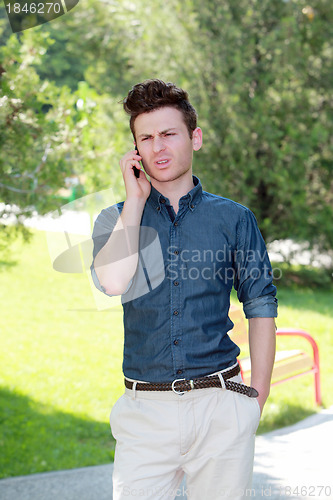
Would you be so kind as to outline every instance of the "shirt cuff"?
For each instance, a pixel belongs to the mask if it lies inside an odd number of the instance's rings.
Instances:
[[[277,312],[277,305],[278,303],[277,298],[271,295],[264,295],[266,296],[261,296],[257,298],[244,302],[243,306],[244,314],[247,319],[258,317],[277,317],[278,313]]]

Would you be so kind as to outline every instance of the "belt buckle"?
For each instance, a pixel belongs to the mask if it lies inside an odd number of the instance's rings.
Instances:
[[[171,387],[173,392],[178,395],[181,395],[186,394],[184,393],[189,391],[177,391],[174,386],[176,382],[181,381],[187,380],[184,378],[180,378],[182,379],[176,379],[172,382],[172,386]],[[189,379],[190,386],[190,390],[193,390],[194,388],[194,383],[192,379],[190,381]]]
[[[171,387],[173,392],[178,395],[182,395],[185,394],[186,391],[177,391],[174,386],[175,386],[175,383],[179,381],[183,381],[187,379],[184,378],[179,378],[181,379],[176,379],[172,382],[172,386]]]

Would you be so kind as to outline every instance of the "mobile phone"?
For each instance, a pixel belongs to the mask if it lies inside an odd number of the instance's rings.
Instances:
[[[133,170],[136,178],[139,178],[140,176],[140,171],[137,167],[133,166]],[[136,153],[139,154],[137,149],[136,148]]]
[[[133,166],[133,170],[136,178],[139,178],[140,176],[140,171],[137,167]]]

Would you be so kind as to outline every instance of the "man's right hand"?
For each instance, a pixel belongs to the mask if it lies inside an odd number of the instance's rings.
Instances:
[[[151,185],[142,169],[140,162],[142,158],[138,154],[136,150],[132,150],[124,155],[120,161],[120,165],[124,180],[126,192],[126,199],[140,199],[145,202],[149,195],[151,190]],[[139,171],[139,177],[136,177],[134,172],[133,167],[136,167]]]
[[[141,156],[140,157],[136,150],[126,153],[120,161],[120,165],[124,180],[126,191],[126,199],[120,216],[108,240],[95,257],[94,265],[96,273],[100,283],[104,288],[107,294],[112,295],[120,295],[124,293],[127,288],[137,269],[138,262],[139,244],[140,225],[145,204],[151,190],[151,185],[142,169],[140,164]],[[140,172],[139,177],[136,177],[132,167],[138,168]]]

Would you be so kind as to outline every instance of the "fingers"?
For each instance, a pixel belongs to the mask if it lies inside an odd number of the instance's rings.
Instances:
[[[130,168],[135,167],[139,169],[141,169],[141,164],[139,163],[142,159],[143,158],[139,155],[138,155],[136,149],[125,154],[123,158],[120,161],[120,166],[123,174],[125,174],[125,171],[129,170]]]

